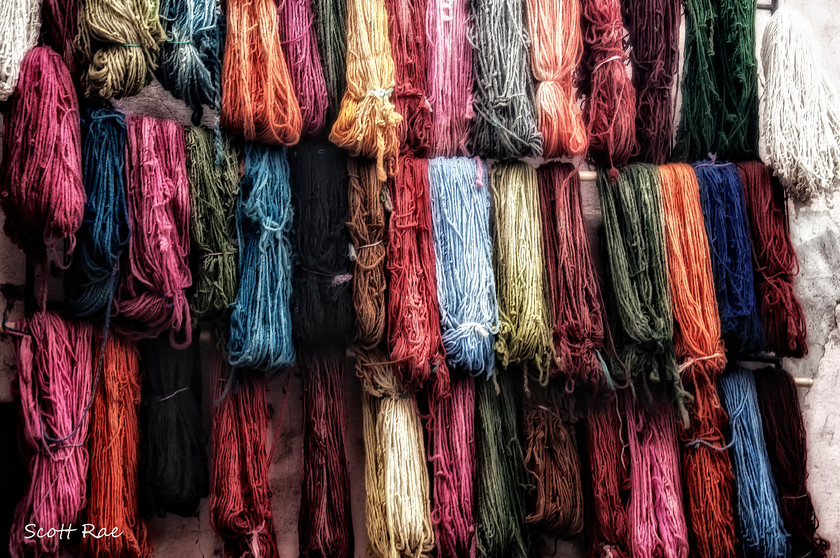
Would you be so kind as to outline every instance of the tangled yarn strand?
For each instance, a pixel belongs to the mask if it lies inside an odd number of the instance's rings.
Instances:
[[[9,0],[2,3],[0,7],[0,37],[4,38],[0,45],[0,101],[6,101],[14,92],[18,81],[21,64],[26,53],[36,45],[41,25],[40,11],[41,5],[41,0]]]

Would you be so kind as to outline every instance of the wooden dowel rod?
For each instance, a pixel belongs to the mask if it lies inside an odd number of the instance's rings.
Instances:
[[[794,380],[796,387],[805,387],[809,388],[813,386],[814,382],[813,378],[801,377],[795,377]]]
[[[591,171],[581,170],[579,173],[581,181],[588,182],[593,182],[596,180],[597,174],[595,171]]]

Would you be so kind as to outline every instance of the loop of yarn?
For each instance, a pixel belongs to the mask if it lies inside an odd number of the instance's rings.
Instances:
[[[40,35],[42,43],[53,48],[56,52],[60,54],[71,75],[76,77],[79,69],[79,57],[75,43],[76,35],[78,31],[78,0],[41,0],[41,26]],[[0,36],[7,37],[7,35],[0,31]],[[1,21],[4,16],[0,16]]]
[[[235,367],[255,368],[264,371],[275,371],[295,362],[295,350],[292,342],[291,303],[294,248],[292,242],[293,211],[286,149],[249,143],[245,146],[244,168],[236,211],[236,222],[239,251],[239,285],[230,320],[229,361]]]
[[[4,122],[0,202],[5,213],[5,232],[18,246],[25,247],[34,243],[44,242],[55,250],[60,241],[68,242],[67,253],[72,253],[75,243],[75,233],[82,224],[85,202],[81,163],[82,157],[78,102],[71,77],[60,56],[50,48],[41,46],[30,50],[21,63],[20,78]]]
[[[328,121],[334,121],[339,113],[342,98],[346,88],[346,26],[347,4],[346,0],[310,0],[314,17],[314,23],[326,86],[329,104],[328,115]]]
[[[41,0],[7,0],[0,7],[0,37],[5,38],[0,44],[0,102],[8,99],[14,92],[18,82],[21,65],[25,56],[37,43],[41,26]]]
[[[221,126],[249,140],[276,145],[292,145],[298,142],[303,125],[301,111],[292,83],[286,59],[281,46],[275,5],[273,0],[226,0],[226,32],[222,76]]]

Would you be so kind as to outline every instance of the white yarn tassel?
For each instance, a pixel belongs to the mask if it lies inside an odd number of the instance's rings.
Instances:
[[[17,84],[22,60],[25,54],[36,45],[40,29],[40,16],[41,0],[1,0],[0,5],[0,101],[5,101],[12,95]]]
[[[821,53],[812,28],[801,14],[791,8],[781,7],[769,20],[763,36],[761,57],[765,83],[760,109],[762,156],[780,178],[789,195],[800,201],[806,202],[816,197],[832,193],[840,184],[840,99],[822,63]]]

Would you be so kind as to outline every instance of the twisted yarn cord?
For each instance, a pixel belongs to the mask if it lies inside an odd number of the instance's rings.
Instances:
[[[162,43],[167,39],[159,17],[159,0],[79,0],[78,32],[76,43],[81,53],[84,69],[80,80],[85,97],[107,99],[136,95],[142,89],[151,82],[158,63]]]
[[[476,532],[474,506],[475,497],[473,483],[476,475],[475,422],[475,381],[471,375],[452,377],[449,397],[437,398],[433,393],[430,399],[430,409],[433,419],[429,452],[434,474],[433,490],[434,502],[431,517],[435,530],[435,538],[439,558],[457,558],[474,555],[476,547]]]
[[[437,295],[435,257],[432,233],[428,160],[415,158],[411,155],[404,155],[399,162],[399,169],[395,178],[389,180],[390,195],[393,205],[388,233],[387,266],[390,278],[388,295],[388,335],[391,359],[397,361],[396,372],[409,393],[429,381],[433,381],[435,390],[442,394],[448,392],[449,376],[441,334],[441,320]]]
[[[469,39],[474,48],[473,59],[475,81],[473,87],[473,115],[468,145],[470,154],[493,159],[513,159],[531,156],[537,157],[542,154],[542,138],[537,125],[533,83],[528,64],[528,53],[529,41],[525,26],[522,2],[515,0],[470,0],[472,26]]]
[[[72,253],[75,243],[75,233],[82,224],[85,200],[81,163],[82,156],[77,98],[70,75],[60,56],[48,47],[36,47],[28,52],[21,65],[20,78],[4,120],[4,127],[0,197],[0,203],[5,214],[5,233],[19,246],[24,247],[33,243],[44,242],[55,250],[60,241],[68,242],[68,253]]]
[[[227,316],[236,294],[237,286],[237,249],[233,241],[236,235],[235,222],[236,201],[239,190],[239,148],[229,136],[223,136],[221,142],[221,159],[217,161],[217,146],[214,132],[197,127],[187,127],[186,132],[187,169],[190,186],[191,218],[190,229],[196,274],[194,288],[190,298],[190,307],[196,320],[221,318]]]
[[[475,481],[477,533],[477,554],[489,558],[525,558],[530,555],[530,538],[527,525],[523,488],[527,481],[522,450],[518,437],[519,430],[516,385],[521,381],[514,378],[515,374],[494,374],[494,381],[479,380],[476,389],[477,394],[476,421],[477,475]]]
[[[345,152],[323,139],[302,141],[289,151],[293,203],[298,225],[295,239],[298,264],[295,270],[292,333],[298,347],[306,345],[316,348],[327,346],[342,346],[351,338],[354,327],[352,300],[352,279],[348,247],[347,221],[349,212],[347,156]]]
[[[78,78],[79,62],[79,54],[75,44],[75,40],[78,29],[78,0],[41,0],[41,21],[40,38],[43,44],[51,47],[60,54],[71,75]],[[9,36],[0,30],[0,36]]]
[[[330,141],[347,150],[355,157],[361,156],[376,159],[377,178],[383,181],[396,173],[400,143],[397,128],[403,119],[392,104],[391,97],[396,85],[395,67],[388,36],[388,14],[385,9],[385,0],[347,0],[347,36],[346,87],[338,115],[329,135]]]
[[[632,400],[628,392],[626,408],[627,424],[630,452],[630,500],[628,506],[630,545],[632,556],[668,556],[686,558],[689,554],[689,544],[680,483],[680,460],[676,442],[677,436],[673,410],[668,404],[648,410]]]
[[[310,0],[314,17],[314,27],[316,34],[326,86],[329,104],[327,122],[333,122],[339,113],[341,101],[346,87],[346,24],[347,2],[343,0]]]
[[[162,86],[194,111],[193,120],[197,125],[202,115],[202,104],[218,111],[220,102],[221,52],[222,28],[218,23],[217,0],[160,0],[160,19],[164,26],[166,39],[162,46],[157,76]]]
[[[781,7],[772,16],[765,27],[762,39],[761,56],[764,80],[763,94],[760,105],[760,134],[762,141],[762,159],[771,166],[790,196],[802,203],[836,191],[840,183],[840,100],[832,80],[825,68],[813,28],[801,14],[788,7]]]
[[[580,0],[528,0],[526,4],[531,45],[531,66],[536,84],[535,97],[536,113],[540,132],[543,138],[543,158],[552,159],[562,156],[574,157],[583,154],[587,145],[587,134],[573,88],[573,76],[582,56],[582,39],[580,23]]]
[[[672,89],[678,68],[679,48],[679,31],[681,15],[681,2],[677,0],[642,0],[632,3],[623,3],[624,22],[629,32],[633,70],[633,81],[636,92],[636,136],[639,161],[659,165],[667,160],[672,147],[674,102]]]
[[[274,371],[295,362],[295,350],[292,341],[291,303],[294,248],[292,242],[293,210],[289,177],[289,167],[285,148],[276,148],[248,142],[244,150],[244,168],[236,211],[236,222],[239,251],[239,286],[231,314],[228,360],[232,366]]]
[[[737,166],[729,164],[702,163],[695,163],[694,168],[700,188],[700,196],[709,243],[721,324],[721,334],[729,351],[743,351],[760,350],[764,344],[764,333],[758,310],[753,273],[750,231],[745,205],[743,189]]]
[[[426,60],[426,96],[431,108],[432,127],[431,134],[431,154],[440,157],[451,157],[468,154],[467,144],[471,120],[473,116],[472,99],[473,75],[473,50],[469,40],[471,25],[469,14],[469,0],[427,0],[427,7],[425,24],[427,45]]]
[[[807,354],[806,332],[807,328],[803,310],[795,293],[793,282],[794,277],[799,271],[799,262],[790,238],[789,222],[785,195],[778,179],[772,176],[769,168],[758,161],[749,161],[738,164],[749,220],[755,269],[755,276],[761,316],[767,341],[767,348],[784,357],[801,357]]]
[[[82,119],[83,177],[87,195],[84,220],[77,236],[77,247],[74,258],[65,280],[66,301],[71,313],[80,318],[102,317],[109,315],[119,279],[119,265],[122,254],[129,241],[129,228],[125,187],[126,173],[125,157],[126,149],[126,128],[125,117],[122,113],[106,108],[94,108],[85,112]]]
[[[7,100],[14,93],[18,80],[21,67],[24,57],[37,43],[41,24],[40,12],[41,6],[41,0],[10,0],[3,3],[0,7],[0,36],[5,37],[0,46],[0,102]]]
[[[774,479],[779,492],[780,510],[786,529],[791,535],[791,556],[798,557],[811,556],[826,557],[832,545],[816,533],[819,523],[807,485],[807,457],[806,434],[796,386],[792,377],[784,369],[768,367],[754,374],[767,452]]]
[[[304,558],[326,557],[349,558],[353,550],[353,530],[350,503],[349,480],[345,448],[347,418],[343,378],[344,350],[315,355],[302,352],[299,363],[303,385],[303,471],[301,505],[299,514],[300,556]]]
[[[139,479],[140,483],[140,509],[147,517],[156,514],[161,516],[168,512],[187,517],[196,515],[202,498],[208,495],[208,466],[205,450],[206,438],[201,408],[202,390],[202,372],[198,339],[185,349],[174,349],[167,338],[162,337],[141,340],[138,345],[144,370],[140,419],[141,435]]]
[[[529,363],[538,369],[535,377],[542,386],[547,383],[554,356],[551,336],[550,311],[548,305],[543,262],[542,235],[536,171],[525,162],[500,162],[493,165],[490,174],[494,213],[494,256],[499,314],[499,331],[495,346],[502,368],[519,363],[527,369]]]
[[[292,145],[298,142],[303,125],[301,111],[293,86],[285,57],[281,47],[276,8],[273,0],[226,0],[226,32],[222,74],[221,126],[249,140],[276,145]]]
[[[302,134],[312,136],[319,135],[325,124],[329,102],[327,87],[318,50],[312,3],[310,0],[284,0],[278,8],[280,39],[288,66],[296,97],[300,106],[302,122]]]
[[[124,318],[133,322],[119,326],[126,334],[136,337],[154,337],[169,329],[171,342],[175,343],[175,333],[181,333],[185,341],[177,346],[189,346],[193,329],[185,290],[193,284],[188,260],[190,247],[189,226],[190,219],[189,184],[187,176],[184,129],[176,123],[138,116],[127,117],[128,172],[127,189],[128,212],[131,234],[123,265],[117,300],[118,313]]]
[[[385,295],[386,286],[385,269],[386,250],[385,239],[386,217],[384,199],[387,195],[387,184],[378,178],[375,163],[353,158],[348,161],[349,183],[348,199],[350,214],[347,225],[351,240],[351,258],[354,262],[353,283],[353,302],[356,318],[356,342],[368,349],[376,347],[383,338],[385,331],[386,304]]]
[[[75,523],[86,504],[86,483],[88,472],[88,453],[85,442],[87,438],[93,376],[92,326],[88,323],[69,322],[54,312],[38,312],[21,324],[21,330],[28,332],[16,338],[16,386],[20,399],[22,438],[28,460],[29,484],[15,511],[8,548],[12,557],[35,556],[58,556],[60,537],[26,538],[25,525],[32,524],[46,528]]]
[[[457,158],[453,159],[437,158],[429,161],[429,176],[436,273],[437,297],[439,305],[441,334],[449,367],[476,375],[483,373],[489,378],[493,373],[495,361],[494,350],[494,337],[498,333],[499,323],[495,277],[493,271],[490,225],[490,195],[487,166],[479,159]]]
[[[140,432],[137,417],[137,408],[140,403],[141,387],[139,354],[135,346],[117,335],[108,335],[103,354],[102,380],[97,385],[91,415],[89,448],[90,458],[90,497],[87,508],[87,522],[97,526],[106,526],[110,530],[116,527],[121,536],[98,539],[83,537],[80,549],[88,556],[127,557],[138,558],[149,556],[150,548],[146,538],[146,527],[139,515],[137,485]],[[101,349],[96,347],[97,355]]]
[[[670,164],[659,168],[663,201],[670,291],[676,327],[674,333],[675,348],[684,386],[694,399],[690,414],[690,424],[680,430],[683,478],[686,492],[687,515],[693,551],[699,556],[733,558],[737,555],[733,499],[734,479],[727,453],[720,450],[726,445],[722,431],[728,419],[714,387],[726,361],[715,294],[710,252],[700,202],[699,187],[692,167],[686,164]]]
[[[777,488],[772,473],[764,438],[758,404],[755,379],[751,371],[738,366],[719,378],[718,387],[722,401],[730,418],[731,442],[731,453],[736,481],[736,488],[741,540],[744,554],[751,556],[788,556],[790,551],[790,535],[786,532],[779,508]]]
[[[636,149],[636,92],[627,69],[629,58],[624,48],[624,29],[619,0],[580,0],[581,12],[580,26],[583,43],[583,54],[577,69],[576,82],[578,95],[583,98],[582,115],[587,127],[588,141],[587,159],[595,165],[612,168],[625,166]]]
[[[600,289],[591,254],[583,212],[579,175],[569,163],[550,163],[540,167],[537,171],[543,232],[546,278],[551,308],[553,344],[560,366],[552,370],[552,375],[561,374],[565,379],[565,390],[570,391],[581,385],[593,392],[606,389],[606,379],[599,355],[603,351],[604,333],[604,317]]]

